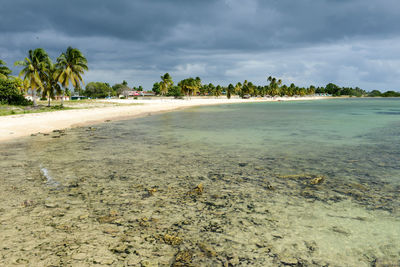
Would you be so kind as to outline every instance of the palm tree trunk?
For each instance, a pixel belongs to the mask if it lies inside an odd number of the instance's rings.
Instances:
[[[48,107],[50,107],[50,92],[47,93],[48,99]]]
[[[33,106],[37,107],[35,106],[37,106],[36,97],[36,89],[32,89],[32,94],[33,102]]]
[[[63,103],[65,94],[65,88],[62,92],[61,105],[61,107],[63,107]]]

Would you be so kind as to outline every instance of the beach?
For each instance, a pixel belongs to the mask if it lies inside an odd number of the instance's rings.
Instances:
[[[5,116],[0,117],[0,142],[14,139],[38,133],[48,133],[54,130],[64,129],[93,124],[101,123],[106,121],[127,119],[135,117],[146,116],[157,113],[197,106],[227,104],[261,102],[288,101],[301,101],[310,100],[327,99],[331,97],[312,96],[307,97],[288,97],[266,98],[238,99],[240,98],[231,99],[223,98],[198,98],[194,97],[190,99],[160,99],[138,100],[101,100],[109,103],[128,104],[139,104],[137,105],[125,105],[109,107],[76,109],[59,111]]]
[[[97,124],[61,130],[0,143],[0,266],[284,266],[397,266],[400,255],[399,177],[400,125],[394,111],[398,109],[398,100],[353,98],[324,101],[293,101],[269,103],[242,103],[226,105],[212,105],[182,109],[175,112],[148,112],[137,118],[99,116]],[[109,105],[98,110],[149,110],[153,104],[129,105],[151,100],[131,100]],[[83,111],[77,109],[48,113],[57,115]],[[169,100],[183,103],[203,101]],[[98,102],[87,101],[90,105],[103,106]],[[173,104],[165,103],[165,111]],[[77,118],[70,125],[78,125]]]

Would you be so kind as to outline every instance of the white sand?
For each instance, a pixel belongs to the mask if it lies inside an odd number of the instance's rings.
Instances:
[[[189,100],[165,99],[137,100],[106,100],[104,101],[119,103],[139,103],[143,105],[134,105],[83,109],[69,110],[6,116],[0,117],[0,141],[4,141],[26,136],[40,132],[47,133],[57,129],[62,129],[91,124],[101,123],[107,120],[118,120],[141,116],[150,115],[156,113],[168,111],[195,106],[240,103],[259,102],[286,101],[325,99],[330,97],[314,97],[308,97],[288,98],[282,97],[272,99],[272,98],[233,99],[219,98],[193,98]]]

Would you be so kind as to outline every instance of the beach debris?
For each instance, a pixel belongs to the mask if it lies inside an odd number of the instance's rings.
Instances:
[[[187,266],[191,266],[193,254],[190,250],[181,250],[183,251],[179,251],[175,256],[174,262],[172,266],[176,267]]]

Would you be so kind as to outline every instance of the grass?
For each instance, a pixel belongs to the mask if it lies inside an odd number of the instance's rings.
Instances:
[[[58,105],[53,106],[49,107],[41,105],[36,106],[38,107],[28,106],[24,106],[4,105],[0,105],[0,116],[14,115],[25,114],[34,113],[49,112],[53,111],[64,110],[72,109],[74,108],[66,107],[62,107]]]

